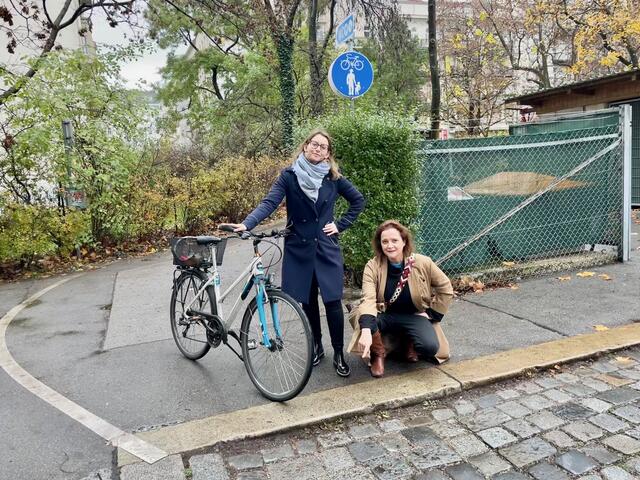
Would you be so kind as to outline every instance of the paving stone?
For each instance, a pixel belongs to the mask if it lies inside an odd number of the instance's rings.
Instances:
[[[443,466],[459,462],[462,460],[458,454],[442,442],[432,442],[428,444],[424,444],[419,447],[412,450],[407,456],[407,458],[411,464],[420,470],[426,470],[430,468]]]
[[[487,451],[489,447],[474,435],[468,434],[447,439],[447,443],[463,458],[467,458],[479,455]]]
[[[227,480],[230,478],[221,455],[213,453],[215,454],[195,455],[190,458],[189,463],[192,474],[192,480],[208,480],[212,479]]]
[[[293,449],[289,444],[285,444],[278,447],[262,450],[263,459],[265,463],[272,463],[280,460],[285,458],[289,458],[295,456]]]
[[[446,468],[445,471],[453,480],[484,480],[484,477],[471,465],[467,463],[462,463],[457,465],[451,466]]]
[[[617,466],[610,466],[602,469],[601,474],[605,480],[634,480],[635,477],[630,474],[623,469]]]
[[[592,411],[576,403],[570,402],[550,409],[553,414],[567,421],[572,421],[586,418],[592,415]]]
[[[504,400],[496,394],[489,394],[478,398],[476,401],[477,405],[481,408],[488,408],[493,407],[502,402]]]
[[[545,389],[552,389],[557,387],[563,385],[563,382],[560,381],[554,377],[544,377],[534,380],[536,384],[537,384],[544,388]]]
[[[597,394],[597,398],[617,405],[630,402],[640,398],[640,392],[636,390],[628,388],[618,388],[603,392]]]
[[[408,419],[404,420],[404,422],[407,427],[411,427],[427,425],[431,425],[435,422],[432,416],[428,416],[420,416],[412,417]]]
[[[497,426],[511,419],[511,418],[503,412],[493,408],[483,410],[479,411],[472,415],[462,416],[459,420],[469,428],[474,431],[477,431]]]
[[[361,425],[355,425],[350,428],[349,433],[353,438],[357,440],[361,439],[368,438],[379,435],[381,433],[379,429],[372,423]]]
[[[517,467],[521,468],[544,459],[558,452],[553,446],[540,438],[535,437],[510,446],[499,449],[499,453]]]
[[[509,471],[511,472],[507,472],[499,474],[493,477],[492,476],[493,480],[528,480],[531,478],[521,473],[513,471]]]
[[[640,457],[634,457],[629,460],[624,464],[626,469],[631,472],[635,474],[640,474]]]
[[[533,476],[536,480],[569,480],[569,476],[565,472],[561,470],[557,467],[546,462],[543,462],[533,466],[529,470],[529,474]]]
[[[560,390],[552,389],[541,393],[541,395],[546,397],[552,401],[558,403],[565,403],[574,400],[574,396]]]
[[[513,418],[521,418],[526,416],[533,412],[532,410],[526,407],[515,401],[509,401],[504,403],[497,406],[497,408],[504,412],[506,414]]]
[[[313,454],[301,457],[286,459],[266,466],[269,478],[276,479],[314,480],[325,478],[327,473],[321,459]]]
[[[246,471],[242,471],[237,474],[236,480],[267,480],[267,475],[264,471],[260,470],[250,470]],[[209,480],[211,479],[206,479]]]
[[[636,390],[640,390],[640,382],[638,382],[634,383],[627,386]]]
[[[494,452],[490,451],[486,453],[469,459],[467,460],[473,465],[483,474],[488,477],[492,476],[499,473],[504,472],[510,469],[511,465]]]
[[[343,432],[339,431],[320,435],[317,437],[318,441],[322,448],[330,448],[339,446],[343,446],[348,444],[352,441],[347,434]]]
[[[606,465],[614,463],[618,461],[622,457],[617,453],[613,452],[609,450],[603,446],[598,444],[588,444],[579,449],[588,456],[592,458],[602,465]]]
[[[316,439],[300,439],[295,442],[295,446],[297,451],[299,455],[304,455],[316,452],[318,447]]]
[[[587,456],[583,453],[576,450],[570,450],[556,458],[556,463],[566,470],[575,475],[580,475],[585,473],[598,467],[598,464],[592,459]]]
[[[320,456],[327,471],[331,472],[332,471],[344,470],[352,467],[356,464],[346,447],[338,447],[323,451]]]
[[[503,399],[508,400],[517,398],[521,396],[521,393],[516,390],[512,389],[501,389],[503,390],[499,390],[495,393]]]
[[[414,477],[414,480],[450,480],[450,477],[449,477],[440,471],[438,470],[431,470],[427,472]]]
[[[243,470],[252,468],[263,467],[263,459],[262,455],[258,454],[242,454],[227,458],[227,463],[232,467],[237,470]]]
[[[344,480],[348,479],[359,480],[378,480],[371,471],[368,465],[357,464],[347,471],[339,471],[327,472],[323,475],[319,476],[316,480]],[[298,479],[294,477],[294,480]]]
[[[612,448],[626,455],[631,455],[640,452],[640,441],[629,436],[621,434],[619,434],[607,438],[603,440],[603,443]]]
[[[448,408],[444,408],[446,409],[441,409],[433,410],[431,413],[433,417],[436,421],[444,421],[454,417],[455,415],[454,411]]]
[[[449,421],[437,423],[430,427],[437,436],[441,438],[449,438],[467,433],[469,432],[456,422],[451,420]]]
[[[595,415],[589,418],[589,421],[598,426],[606,430],[611,433],[615,433],[625,429],[629,427],[627,423],[621,420],[614,416],[607,413],[603,413],[601,414]]]
[[[589,441],[598,438],[602,437],[604,434],[603,430],[588,422],[584,421],[579,421],[577,422],[573,422],[562,427],[563,430],[579,440],[584,441]]]
[[[517,441],[519,439],[501,427],[494,427],[489,429],[483,430],[477,433],[482,439],[486,443],[492,448],[499,448],[509,444]]]
[[[566,422],[546,409],[542,411],[526,417],[526,421],[531,423],[543,430],[549,430],[557,427],[564,424]]]
[[[637,370],[631,369],[621,369],[618,373],[618,375],[624,378],[627,378],[636,381],[640,380],[640,374]]]
[[[404,436],[397,432],[391,432],[378,437],[378,440],[383,447],[387,450],[391,452],[403,451],[407,451],[411,449],[411,446],[407,439]]]
[[[555,375],[555,379],[560,381],[561,382],[569,384],[573,384],[577,383],[582,379],[576,375],[572,373],[564,372],[562,373]]]
[[[148,479],[161,480],[180,480],[185,479],[185,471],[181,455],[170,455],[152,464],[147,464],[146,462],[142,462],[124,466],[120,469],[120,480],[144,480]]]
[[[627,405],[615,409],[610,413],[612,413],[631,422],[636,424],[640,424],[640,408],[632,405]]]
[[[591,366],[591,368],[601,373],[608,373],[616,371],[620,368],[619,367],[610,363],[608,360],[599,360],[601,361],[594,362]]]
[[[600,475],[596,474],[589,474],[587,475],[578,477],[578,480],[602,480],[602,478]]]
[[[618,375],[608,374],[602,374],[595,377],[595,378],[604,382],[610,385],[614,388],[616,387],[620,387],[634,383],[634,381],[630,379],[622,377]]]
[[[520,419],[516,419],[505,423],[502,425],[511,431],[521,438],[527,438],[532,436],[542,431],[537,427],[524,420]]]
[[[433,431],[428,427],[421,426],[419,427],[407,428],[400,433],[410,442],[416,445],[427,442],[437,441],[438,439]]]
[[[596,393],[596,390],[589,387],[584,384],[567,384],[561,389],[577,397],[581,397],[590,396]]]
[[[602,413],[608,410],[612,407],[612,404],[603,401],[596,398],[591,397],[587,397],[579,400],[580,404],[598,413]]]
[[[635,428],[628,430],[625,433],[630,436],[636,439],[640,440],[640,427],[635,427]]]
[[[376,478],[380,480],[388,480],[405,479],[411,477],[416,472],[405,460],[401,455],[393,455],[391,456],[386,456],[373,460],[369,465]]]
[[[453,407],[456,411],[458,415],[467,415],[476,411],[476,406],[471,402],[467,400],[462,399],[457,401],[453,404]]]
[[[379,426],[383,432],[397,432],[404,429],[405,427],[404,423],[401,420],[395,419],[391,420],[386,420],[379,423]]]
[[[360,441],[352,443],[347,447],[349,451],[358,462],[363,462],[385,455],[386,451],[384,448],[373,441]]]
[[[552,430],[554,431],[547,432],[543,435],[543,439],[544,438],[559,448],[563,449],[574,446],[576,442],[569,435],[562,431],[558,430]]]
[[[552,407],[556,405],[556,403],[549,399],[544,397],[545,396],[535,394],[535,395],[526,396],[520,399],[519,398],[519,402],[528,408],[534,411],[540,410]]]
[[[602,392],[612,389],[611,385],[607,384],[607,383],[597,379],[593,378],[586,378],[582,380],[582,384],[598,392]]]
[[[515,388],[527,394],[534,394],[543,391],[543,388],[538,385],[532,381],[527,381],[523,382],[519,382],[516,386]]]

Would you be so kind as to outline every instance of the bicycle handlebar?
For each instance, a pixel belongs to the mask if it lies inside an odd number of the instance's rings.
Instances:
[[[229,224],[219,224],[218,229],[223,231],[237,234],[239,238],[244,239],[255,238],[260,239],[264,238],[283,237],[287,236],[291,231],[285,228],[280,230],[274,229],[270,233],[264,232],[256,233],[247,230],[238,232],[234,231],[234,227]]]

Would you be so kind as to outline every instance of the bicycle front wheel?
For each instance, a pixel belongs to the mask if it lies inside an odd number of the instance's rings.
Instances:
[[[186,357],[192,360],[200,359],[209,351],[210,346],[207,340],[207,330],[203,320],[189,318],[186,314],[187,307],[197,295],[196,301],[191,305],[191,309],[207,313],[215,313],[212,308],[215,304],[213,290],[209,287],[198,295],[202,286],[206,281],[206,276],[197,270],[183,272],[177,279],[172,294],[170,306],[171,328],[173,337],[180,352]]]
[[[258,308],[257,297],[253,299],[246,309],[242,322],[240,339],[245,366],[251,380],[263,396],[272,401],[287,401],[298,395],[306,385],[311,374],[313,347],[313,338],[307,317],[297,302],[291,296],[279,291],[268,291],[268,302],[263,303],[265,332]]]

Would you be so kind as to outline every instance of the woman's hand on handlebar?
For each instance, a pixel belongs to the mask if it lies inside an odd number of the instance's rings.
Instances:
[[[234,224],[228,223],[230,224],[223,224],[218,228],[229,231],[231,229],[235,232],[242,232],[247,230],[247,226],[241,223],[239,224]],[[227,228],[222,228],[223,226]]]

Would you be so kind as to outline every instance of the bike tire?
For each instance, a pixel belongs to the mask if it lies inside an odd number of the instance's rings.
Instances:
[[[267,348],[262,340],[262,335],[256,297],[248,305],[241,324],[240,338],[245,367],[251,380],[260,393],[266,398],[272,401],[282,402],[292,399],[304,389],[311,375],[313,351],[313,337],[308,319],[299,304],[289,294],[276,290],[267,290],[269,303],[265,305],[265,313],[272,349]],[[282,338],[277,343],[274,332],[272,309],[274,305],[278,313]]]
[[[184,308],[195,296],[207,279],[206,275],[198,270],[189,270],[181,273],[175,283],[170,302],[170,314],[172,335],[179,350],[185,357],[191,360],[197,360],[203,357],[211,348],[207,340],[207,329],[203,324],[192,320],[184,320]],[[193,306],[194,309],[215,314],[215,293],[212,287],[208,287],[198,300]]]

